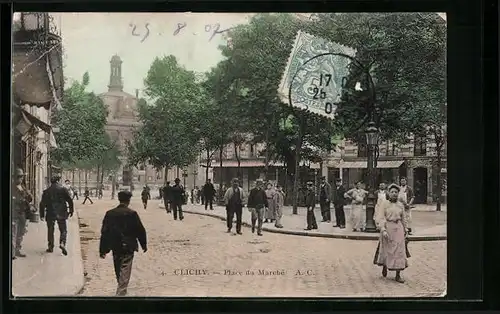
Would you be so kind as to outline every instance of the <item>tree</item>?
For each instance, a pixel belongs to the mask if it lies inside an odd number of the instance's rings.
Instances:
[[[75,81],[68,89],[64,91],[64,104],[61,110],[56,111],[53,125],[61,130],[55,136],[59,147],[53,152],[52,156],[56,164],[70,168],[87,168],[91,166],[91,161],[98,159],[102,146],[101,138],[104,133],[104,128],[106,123],[107,111],[105,106],[101,99],[93,93],[85,91],[90,79],[87,72],[83,75],[82,82]]]
[[[195,126],[196,103],[200,101],[199,88],[195,81],[194,73],[179,65],[175,57],[170,55],[162,58],[156,58],[153,62],[144,81],[146,95],[153,101],[152,105],[142,102],[138,106],[139,119],[142,124],[134,133],[132,141],[127,142],[127,154],[131,165],[136,165],[140,163],[149,163],[159,170],[164,169],[166,175],[169,168],[173,166],[183,166],[195,161],[199,139]]]

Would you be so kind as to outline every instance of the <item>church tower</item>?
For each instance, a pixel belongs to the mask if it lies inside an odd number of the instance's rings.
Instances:
[[[110,79],[108,87],[108,91],[118,91],[122,92],[123,90],[122,73],[121,71],[122,61],[119,56],[115,54],[111,59],[110,62],[110,68],[111,72],[110,75]]]

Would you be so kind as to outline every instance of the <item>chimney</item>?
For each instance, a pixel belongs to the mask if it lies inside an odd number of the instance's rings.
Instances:
[[[139,90],[137,89],[135,90],[136,94],[136,97],[138,100],[139,96]]]

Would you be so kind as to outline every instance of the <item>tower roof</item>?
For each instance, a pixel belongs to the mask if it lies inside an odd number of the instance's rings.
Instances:
[[[116,54],[114,55],[113,55],[110,61],[111,62],[115,62],[113,63],[118,62],[122,62],[121,58]]]

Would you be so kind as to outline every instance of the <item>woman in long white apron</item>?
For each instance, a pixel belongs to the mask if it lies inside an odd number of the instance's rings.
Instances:
[[[351,200],[351,212],[350,219],[353,231],[356,232],[364,230],[366,219],[366,210],[363,203],[368,193],[367,191],[361,188],[362,184],[361,181],[356,183],[356,187],[346,192],[344,196]]]

